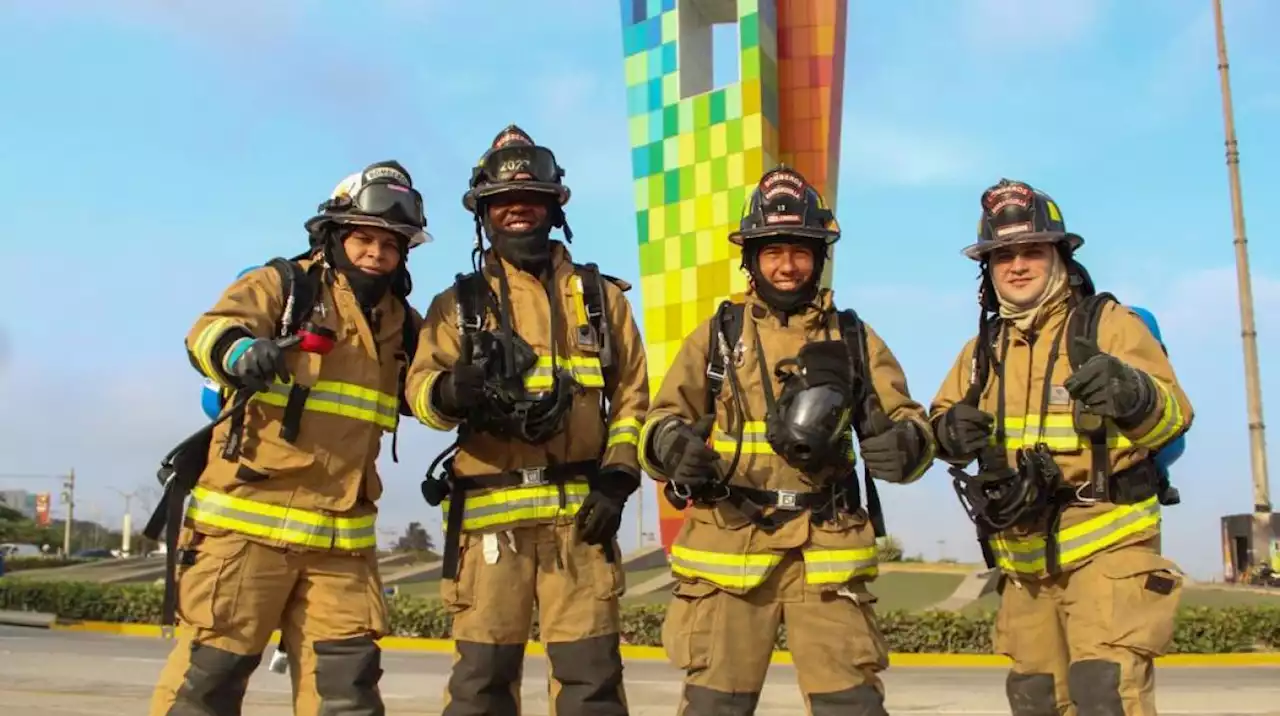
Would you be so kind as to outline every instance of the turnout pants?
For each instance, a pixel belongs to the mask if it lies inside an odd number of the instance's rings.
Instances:
[[[456,646],[453,668],[446,688],[444,716],[520,716],[524,649],[529,640],[535,604],[538,610],[540,636],[550,663],[549,706],[551,716],[626,716],[628,712],[624,693],[619,645],[619,599],[626,587],[620,563],[607,561],[602,547],[579,542],[570,524],[519,527],[503,533],[461,535],[457,579],[441,581],[442,599],[453,618],[452,633]],[[620,554],[614,539],[613,555]]]
[[[671,662],[686,672],[682,699],[678,712],[679,716],[749,716],[754,714],[769,667],[779,625],[787,624],[787,641],[808,713],[812,716],[886,716],[883,684],[877,674],[888,667],[888,648],[873,611],[874,598],[860,579],[836,591],[823,592],[805,584],[805,565],[798,551],[789,554],[762,585],[740,597],[705,583],[678,582],[663,627],[662,640]]]
[[[150,708],[150,716],[239,716],[249,678],[257,667],[274,630],[279,627],[289,661],[295,715],[382,716],[385,712],[377,686],[381,674],[380,651],[375,640],[385,635],[387,618],[374,552],[290,551],[258,544],[235,533],[215,537],[183,530],[181,546],[192,554],[179,569],[178,596],[179,638],[161,674]]]
[[[1183,576],[1174,564],[1159,554],[1154,541],[1096,555],[1090,562],[1069,573],[1042,579],[1017,581],[1001,576],[1001,602],[994,631],[994,649],[1015,661],[1006,685],[1012,716],[1156,716],[1153,658],[1164,654],[1172,640],[1175,619],[1183,587]]]

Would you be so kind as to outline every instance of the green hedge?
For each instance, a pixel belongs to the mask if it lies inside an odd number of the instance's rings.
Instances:
[[[11,573],[41,569],[47,569],[88,563],[97,560],[83,558],[41,557],[32,556],[28,557],[4,557],[4,569],[6,574]]]
[[[48,612],[65,619],[137,623],[159,623],[163,591],[156,585],[123,585],[0,579],[0,609]],[[1192,607],[1182,609],[1176,628],[1171,653],[1233,653],[1280,650],[1280,607],[1242,607],[1220,608]],[[911,653],[991,653],[990,637],[993,614],[932,611],[915,612],[889,611],[878,614],[892,651]],[[448,638],[450,618],[438,600],[406,596],[389,597],[391,632],[397,636]],[[623,636],[625,643],[637,645],[659,645],[665,605],[623,606]],[[786,649],[785,626],[779,633],[778,648]]]

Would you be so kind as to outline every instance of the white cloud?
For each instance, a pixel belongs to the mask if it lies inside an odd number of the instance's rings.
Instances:
[[[1080,41],[1097,27],[1102,11],[1102,0],[1072,0],[1068,2],[1053,0],[974,0],[963,4],[958,10],[962,20],[962,31],[979,52],[1006,53],[1017,50],[1057,50]]]
[[[846,120],[841,130],[843,150],[841,160],[842,185],[847,177],[863,186],[890,186],[913,187],[940,185],[970,186],[973,175],[977,173],[982,164],[983,150],[972,140],[947,134],[944,130],[910,127],[865,115],[854,115]]]

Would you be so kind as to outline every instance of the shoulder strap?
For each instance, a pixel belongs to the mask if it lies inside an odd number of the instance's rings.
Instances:
[[[613,341],[609,319],[607,296],[604,284],[606,278],[615,283],[619,281],[600,272],[595,263],[574,264],[575,272],[581,282],[583,298],[589,329],[593,331],[599,342],[599,358],[602,369],[606,374],[613,368],[615,361]]]
[[[745,315],[745,304],[726,301],[721,302],[713,319],[709,324],[709,360],[706,372],[708,379],[707,403],[706,408],[708,414],[714,414],[716,400],[722,388],[726,375],[727,366],[724,356],[721,352],[719,333],[723,332],[725,342],[723,349],[731,354],[737,344],[742,332]]]
[[[279,336],[289,336],[295,334],[310,314],[318,294],[318,278],[311,272],[303,271],[298,262],[276,256],[266,263],[278,273],[282,283],[284,306],[277,327]]]
[[[838,322],[841,333],[849,348],[854,365],[854,373],[857,380],[855,408],[853,427],[861,444],[868,423],[866,419],[869,410],[882,410],[871,379],[869,347],[864,324],[853,309],[843,309],[838,314]],[[867,515],[873,527],[873,534],[878,538],[887,534],[883,510],[875,481],[863,461],[863,489],[865,493]],[[852,489],[856,488],[857,480],[856,473],[848,476]]]
[[[875,393],[870,378],[870,359],[864,324],[853,309],[844,309],[837,314],[839,328],[842,336],[849,348],[854,364],[854,373],[857,380],[854,427],[860,438],[865,417],[864,413],[868,404],[868,399]]]
[[[1075,338],[1082,337],[1092,342],[1096,341],[1099,322],[1106,302],[1119,302],[1112,293],[1104,292],[1090,295],[1082,299],[1070,316],[1067,331],[1067,349],[1068,357],[1072,370],[1077,370],[1083,362],[1079,350],[1075,345]]]
[[[402,345],[406,358],[406,364],[412,364],[417,349],[419,332],[418,327],[414,324],[412,308],[406,298],[401,298],[402,308],[404,314],[402,328]]]

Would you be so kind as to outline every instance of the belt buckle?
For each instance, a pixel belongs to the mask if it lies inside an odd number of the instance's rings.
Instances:
[[[520,468],[519,470],[521,477],[521,486],[536,486],[546,484],[545,473],[545,468],[541,467],[534,467],[532,468]]]
[[[791,490],[777,490],[777,495],[776,508],[784,510],[796,510],[800,509],[799,502],[799,495],[797,491]]]

